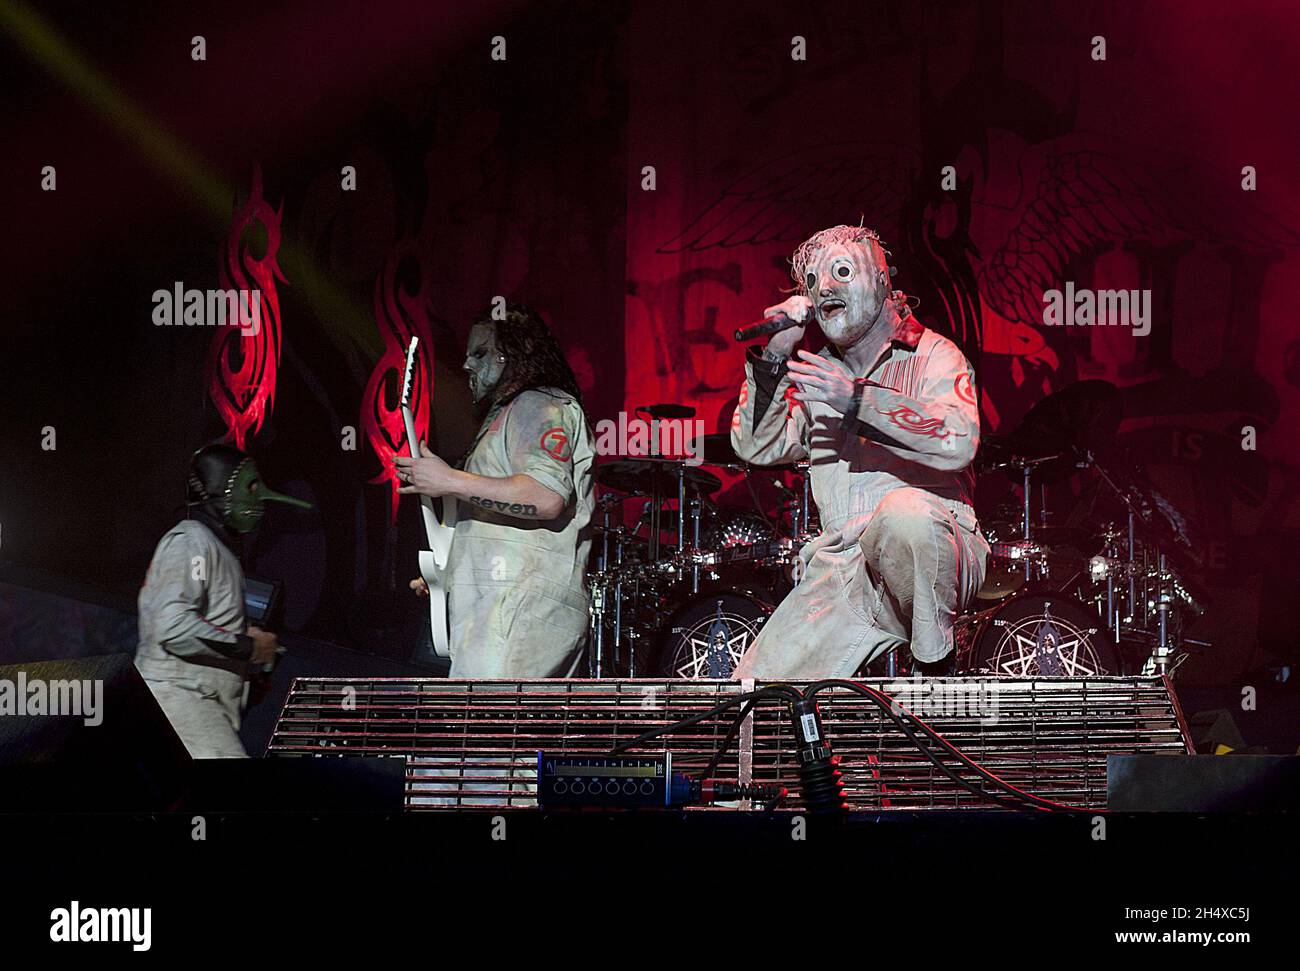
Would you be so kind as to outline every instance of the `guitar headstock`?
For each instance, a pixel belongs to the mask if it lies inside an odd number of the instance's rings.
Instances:
[[[412,335],[407,350],[406,361],[400,402],[400,406],[410,406],[411,398],[413,392],[414,374],[417,347],[419,340],[417,336]]]

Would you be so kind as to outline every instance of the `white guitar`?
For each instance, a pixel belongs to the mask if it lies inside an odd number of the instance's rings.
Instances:
[[[456,521],[456,499],[443,496],[443,521],[439,522],[431,497],[421,495],[420,500],[429,549],[419,552],[419,570],[428,587],[434,651],[440,657],[450,657],[449,624],[445,575]],[[408,346],[400,406],[402,413],[409,452],[412,458],[420,458],[419,441],[415,431],[411,402],[418,337],[413,335]]]

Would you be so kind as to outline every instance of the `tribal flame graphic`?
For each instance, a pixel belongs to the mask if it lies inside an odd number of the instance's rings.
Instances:
[[[395,454],[406,454],[404,426],[400,408],[400,397],[407,347],[412,335],[421,339],[412,384],[411,405],[416,433],[422,441],[427,438],[433,387],[433,349],[430,301],[424,289],[429,276],[420,258],[427,249],[410,240],[396,244],[386,259],[375,285],[375,316],[384,344],[384,349],[371,374],[362,398],[361,425],[381,465],[381,473],[370,482],[390,484],[392,522],[396,522],[400,486],[391,462]]]
[[[206,382],[210,396],[227,427],[226,439],[242,450],[249,439],[257,433],[273,409],[280,350],[280,316],[276,280],[287,283],[275,259],[281,240],[282,203],[278,212],[263,198],[261,167],[254,168],[251,196],[234,213],[218,273],[222,290],[260,291],[260,326],[246,334],[239,326],[219,327],[209,348]],[[260,258],[254,256],[244,233],[259,222],[266,231],[266,251]]]
[[[946,427],[942,419],[925,417],[913,409],[905,405],[901,405],[891,411],[878,411],[883,415],[889,417],[894,424],[903,430],[917,434],[940,439],[947,438],[950,432]]]

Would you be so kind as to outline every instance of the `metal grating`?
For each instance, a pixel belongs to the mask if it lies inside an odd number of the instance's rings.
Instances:
[[[296,679],[288,695],[267,753],[278,756],[404,756],[408,759],[407,800],[411,809],[534,808],[536,751],[600,755],[620,741],[700,713],[753,686],[732,681],[620,680],[457,681],[429,679]],[[985,767],[1035,795],[1079,806],[1104,807],[1106,796],[1106,757],[1111,754],[1186,754],[1188,747],[1177,704],[1165,679],[1093,678],[870,680]],[[873,703],[840,688],[818,695],[825,727],[838,755],[852,809],[988,808],[992,804],[956,785],[936,769]],[[782,782],[792,791],[788,806],[799,809],[792,733],[784,704],[764,700],[725,757],[714,777],[761,782]],[[673,751],[674,768],[694,776],[704,769],[732,723],[733,710],[642,746],[638,751]]]

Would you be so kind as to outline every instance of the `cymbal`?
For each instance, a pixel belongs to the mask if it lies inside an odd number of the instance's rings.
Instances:
[[[744,464],[735,451],[732,445],[730,434],[707,434],[700,437],[697,442],[698,453],[706,464],[727,466],[732,465],[739,466]]]
[[[747,469],[752,472],[770,471],[780,472],[799,467],[806,468],[808,463],[789,462],[771,465],[756,466],[746,462],[737,455],[731,443],[730,433],[705,434],[697,440],[698,446],[697,454],[703,459],[703,464]]]
[[[684,475],[687,491],[699,495],[710,495],[721,488],[721,481],[715,476],[696,467],[686,465],[680,460],[647,457],[635,459],[616,460],[596,466],[596,480],[599,484],[621,492],[649,494],[657,490],[663,498],[671,498],[677,494],[678,483],[676,470],[681,469]]]
[[[975,595],[976,599],[988,602],[1001,600],[1021,587],[1026,582],[1022,570],[994,566],[990,566],[983,583]]]
[[[672,403],[660,403],[638,407],[637,411],[644,412],[654,418],[662,420],[669,420],[693,418],[697,410],[691,406]]]
[[[1116,431],[1124,415],[1119,389],[1109,381],[1087,380],[1073,383],[1045,397],[1032,407],[1004,445],[1019,454],[1042,458],[1056,456],[1053,460],[1041,463],[1034,469],[1034,478],[1039,482],[1053,482],[1074,475],[1084,454],[1107,451],[1114,444]]]
[[[1031,528],[1032,542],[1035,546],[1043,548],[1050,553],[1059,548],[1087,549],[1100,543],[1100,537],[1086,528],[1063,525],[1041,525],[1035,522]],[[991,521],[985,528],[985,534],[994,536],[997,542],[1010,543],[1020,542],[1024,529],[1020,522],[1002,521]]]
[[[1012,469],[1018,472],[1027,467],[1032,469],[1049,461],[1057,459],[1061,453],[1053,451],[1044,451],[1042,443],[1023,441],[1012,435],[989,435],[982,438],[976,458],[976,471],[982,474],[1002,469]]]

